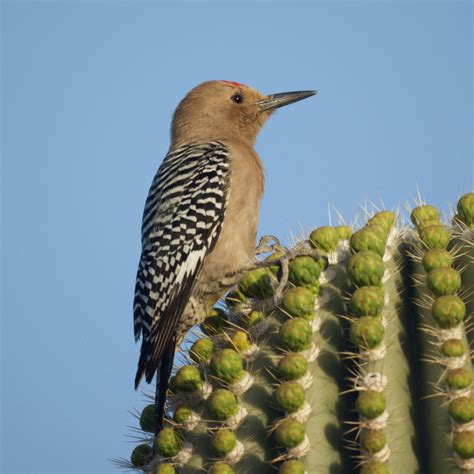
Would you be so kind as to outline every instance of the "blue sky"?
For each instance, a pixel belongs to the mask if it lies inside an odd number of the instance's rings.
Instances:
[[[207,79],[227,79],[247,83],[266,93],[317,88],[318,96],[278,111],[262,132],[256,146],[267,168],[267,188],[261,211],[260,234],[273,233],[288,241],[290,233],[328,223],[328,202],[350,220],[367,198],[391,207],[410,201],[419,186],[426,200],[445,209],[473,187],[472,148],[472,3],[465,1],[423,2],[324,2],[206,3],[5,1],[2,6],[2,180],[3,271],[2,352],[2,472],[115,472],[108,458],[128,457],[132,448],[125,436],[133,419],[127,411],[143,406],[142,396],[132,388],[138,351],[132,339],[132,295],[140,242],[139,229],[144,201],[153,175],[167,149],[170,117],[176,104],[189,89]]]

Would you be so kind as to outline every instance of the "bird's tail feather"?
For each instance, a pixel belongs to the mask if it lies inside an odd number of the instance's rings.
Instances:
[[[162,357],[159,369],[158,368],[157,373],[155,403],[155,435],[160,431],[163,425],[163,420],[165,411],[166,397],[174,359],[175,349],[175,338],[174,338],[168,345]]]

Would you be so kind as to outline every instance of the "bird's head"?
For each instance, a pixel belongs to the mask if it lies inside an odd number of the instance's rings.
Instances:
[[[179,143],[202,140],[218,140],[245,141],[253,145],[259,131],[275,109],[314,95],[316,91],[302,91],[265,95],[253,88],[239,83],[228,81],[208,81],[191,90],[179,104],[174,114],[171,130],[171,138],[174,143]]]

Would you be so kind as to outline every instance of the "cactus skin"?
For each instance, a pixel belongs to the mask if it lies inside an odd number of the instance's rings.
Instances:
[[[369,218],[365,227],[354,232],[347,226],[320,228],[313,232],[311,245],[329,256],[325,260],[306,255],[293,257],[288,268],[289,282],[275,308],[266,299],[275,294],[277,279],[282,277],[279,264],[252,272],[226,296],[226,309],[214,309],[201,327],[204,335],[188,344],[188,364],[175,371],[170,398],[174,424],[161,430],[154,442],[159,459],[150,464],[151,445],[140,445],[131,457],[144,472],[195,474],[201,473],[224,474],[255,472],[263,474],[362,473],[406,473],[461,474],[473,469],[474,457],[474,402],[470,393],[474,378],[469,358],[470,345],[466,331],[474,305],[466,296],[474,285],[473,264],[474,235],[461,214],[448,229],[441,224],[437,211],[427,206],[411,216],[418,229],[399,231],[393,213],[381,212]],[[144,432],[153,432],[153,405],[144,408],[139,421]]]

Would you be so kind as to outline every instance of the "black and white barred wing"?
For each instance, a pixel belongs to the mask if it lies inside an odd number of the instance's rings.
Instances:
[[[215,245],[223,223],[227,201],[230,168],[228,151],[221,143],[211,143],[185,146],[169,153],[160,167],[152,183],[145,207],[142,228],[142,252],[137,277],[134,306],[134,328],[137,341],[142,335],[142,345],[136,381],[137,386],[144,372],[149,383],[160,364],[161,357],[171,341],[189,298],[206,255]]]

